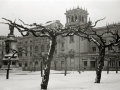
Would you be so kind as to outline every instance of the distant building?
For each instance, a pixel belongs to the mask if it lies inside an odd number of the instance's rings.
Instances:
[[[4,40],[6,39],[6,36],[0,36],[0,69],[2,65],[2,61],[5,51],[4,53],[5,49],[5,44]]]

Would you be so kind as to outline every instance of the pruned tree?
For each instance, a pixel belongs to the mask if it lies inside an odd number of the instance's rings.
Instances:
[[[10,68],[11,58],[14,58],[15,54],[19,53],[15,50],[11,49],[12,53],[13,53],[12,56],[8,57],[8,66],[7,70],[6,79],[9,79],[9,72]]]
[[[57,41],[56,40],[59,35],[61,35],[65,37],[67,36],[71,36],[71,31],[68,31],[71,29],[67,28],[62,29],[59,24],[54,24],[53,27],[54,28],[48,28],[50,27],[46,28],[44,25],[40,25],[35,23],[28,25],[30,24],[25,24],[22,20],[18,19],[22,22],[22,25],[15,23],[17,22],[12,22],[12,21],[5,18],[2,18],[8,22],[9,23],[6,23],[2,22],[2,23],[7,24],[13,26],[20,32],[22,36],[27,36],[31,33],[32,34],[36,37],[46,37],[50,39],[50,46],[47,58],[46,63],[44,70],[44,72],[41,85],[41,89],[47,89],[49,78],[51,63],[51,62],[53,58],[54,53],[56,44],[57,44]],[[50,23],[46,23],[49,25],[55,23],[56,22],[48,22]]]
[[[97,20],[95,23],[95,25],[92,25],[92,23],[90,20],[86,25],[82,26],[74,26],[73,28],[74,30],[72,31],[76,32],[74,34],[85,39],[87,39],[87,40],[96,44],[99,50],[98,67],[97,65],[96,76],[95,83],[100,83],[101,75],[103,67],[104,60],[105,54],[105,49],[111,46],[117,45],[119,42],[120,40],[119,31],[118,27],[117,29],[115,24],[111,25],[107,25],[105,29],[102,29],[102,28],[99,30],[98,30],[94,28],[96,25],[98,21],[102,20],[104,19],[99,19],[101,20]],[[107,40],[106,36],[105,38],[106,35],[111,39]],[[109,28],[112,27],[112,29]]]
[[[9,56],[8,59],[8,66],[6,75],[6,79],[9,79],[9,73],[10,67],[11,59],[15,57],[15,55],[20,53],[23,52],[23,53],[27,52],[27,51],[23,49],[20,51],[14,50],[16,49],[6,48],[12,51],[12,56]]]
[[[64,75],[66,76],[67,74],[67,59],[69,55],[70,54],[64,53],[59,53],[58,57],[59,56],[60,57],[64,57],[65,61],[65,71]]]

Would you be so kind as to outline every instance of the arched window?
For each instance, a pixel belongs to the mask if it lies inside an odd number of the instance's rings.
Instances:
[[[35,46],[35,53],[38,53],[38,46]]]
[[[42,45],[41,48],[41,52],[44,52],[44,45]]]
[[[19,63],[19,66],[22,67],[22,63]]]
[[[35,65],[38,65],[38,61],[37,62],[36,60]]]
[[[75,21],[77,21],[77,14],[75,17]]]
[[[27,63],[25,63],[25,67],[27,67]]]
[[[82,22],[84,22],[84,17],[82,15]]]
[[[32,46],[30,46],[30,56],[32,56]]]
[[[25,51],[26,49],[25,54],[27,57],[27,47],[25,47]]]
[[[70,22],[70,18],[68,16],[68,24]]]
[[[81,16],[79,16],[79,21],[81,21]]]
[[[72,15],[71,20],[71,22],[74,22],[74,19]]]

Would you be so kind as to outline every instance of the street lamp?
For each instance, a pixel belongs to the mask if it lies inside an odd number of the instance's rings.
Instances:
[[[11,57],[8,57],[8,66],[7,70],[6,79],[9,79],[9,73],[10,67]]]

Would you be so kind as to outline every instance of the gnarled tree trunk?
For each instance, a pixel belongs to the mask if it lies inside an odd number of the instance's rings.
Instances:
[[[47,90],[48,83],[49,79],[50,70],[51,64],[52,58],[53,60],[53,55],[55,50],[56,40],[55,36],[53,39],[52,37],[52,40],[50,42],[50,47],[49,52],[47,58],[46,64],[45,65],[44,72],[41,85],[41,89],[43,90]]]
[[[104,47],[100,47],[99,50],[99,57],[98,61],[99,59],[97,68],[96,72],[96,76],[95,83],[100,83],[101,75],[103,67],[104,61],[105,52],[105,48]]]

